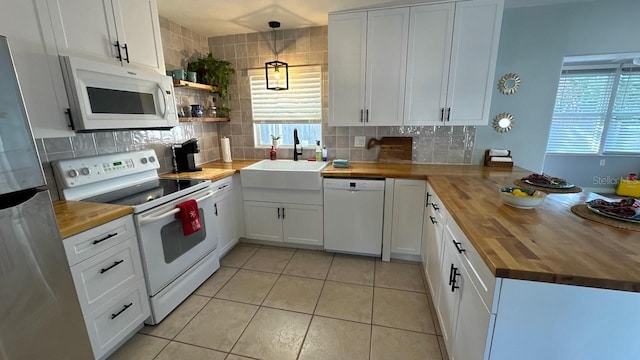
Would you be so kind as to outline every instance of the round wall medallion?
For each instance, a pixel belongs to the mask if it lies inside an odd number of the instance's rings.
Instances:
[[[493,127],[495,131],[502,133],[510,131],[512,129],[515,122],[513,115],[509,113],[500,113],[494,117],[493,122]]]
[[[508,95],[514,94],[518,90],[520,86],[521,81],[518,75],[514,73],[508,73],[503,76],[499,79],[498,86],[499,91],[503,94]]]

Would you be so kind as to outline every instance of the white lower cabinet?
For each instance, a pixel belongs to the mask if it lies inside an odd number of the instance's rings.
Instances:
[[[212,191],[214,191],[214,214],[217,220],[217,224],[216,228],[218,240],[218,253],[221,258],[232,249],[237,244],[239,237],[237,225],[238,221],[237,207],[241,204],[237,204],[235,191],[239,191],[239,187],[233,186],[233,179],[230,177],[214,182],[211,186]]]
[[[244,206],[246,233],[246,237],[251,239],[269,241],[323,246],[323,207],[318,205],[293,204],[255,201],[245,201]]]
[[[72,276],[94,354],[96,359],[104,359],[137,330],[150,315],[149,300],[144,279],[139,248],[132,217],[126,216],[65,239],[64,244]]]
[[[425,196],[426,182],[422,180],[395,179],[394,183],[393,206],[391,237],[391,250],[392,254],[400,254],[421,256],[422,230],[424,221],[423,217],[425,206]]]

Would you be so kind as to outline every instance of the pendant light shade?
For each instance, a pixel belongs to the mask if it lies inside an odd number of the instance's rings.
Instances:
[[[266,87],[269,90],[273,90],[277,91],[282,90],[287,90],[289,85],[288,64],[278,60],[276,29],[280,27],[280,23],[276,21],[270,21],[269,24],[273,31],[274,45],[274,51],[276,59],[274,61],[266,62],[265,65]]]

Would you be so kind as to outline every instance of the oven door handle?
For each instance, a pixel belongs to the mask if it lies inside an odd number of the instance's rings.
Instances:
[[[154,222],[165,218],[171,216],[180,212],[180,208],[175,208],[171,210],[164,213],[160,215],[147,216],[140,219],[140,224],[145,224]],[[194,200],[198,203],[215,195],[219,191],[208,191],[205,195]]]

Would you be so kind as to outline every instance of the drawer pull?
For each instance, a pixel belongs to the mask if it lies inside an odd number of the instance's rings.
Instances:
[[[118,235],[118,233],[112,233],[114,234],[109,234],[105,237],[101,239],[95,240],[92,243],[93,245],[98,244],[109,239]]]
[[[218,212],[217,203],[215,203],[214,206],[215,211],[215,215],[218,216]]]
[[[282,219],[284,219],[286,214],[286,211],[284,207],[282,209]]]
[[[429,216],[430,220],[431,220],[432,224],[435,224],[433,225],[437,224],[436,218],[433,216]]]
[[[437,204],[432,202],[431,204],[434,210],[438,211],[440,210]]]
[[[461,242],[458,242],[454,240],[452,240],[458,252],[459,253],[461,254],[466,251],[462,246]]]
[[[426,194],[426,198],[425,207],[428,207],[430,203],[429,200],[429,199],[431,195],[427,192]]]
[[[457,268],[453,267],[453,263],[451,271],[452,270],[450,282],[452,292],[455,292],[455,289],[459,289],[460,288],[457,284],[457,279],[456,281],[457,276],[461,275]]]
[[[280,208],[277,208],[277,214],[279,220],[281,216],[280,213]]]
[[[133,305],[133,303],[128,303],[130,304],[124,305],[122,309],[116,313],[112,314],[111,317],[112,320],[119,316],[121,314]]]
[[[115,261],[112,265],[106,268],[101,269],[100,272],[102,274],[110,270],[115,267],[124,262],[124,260],[118,260],[120,261]]]

